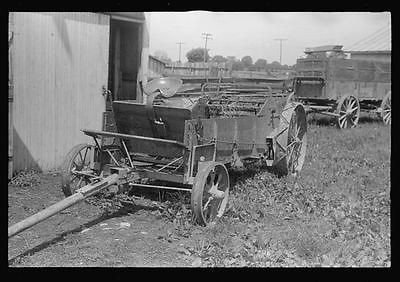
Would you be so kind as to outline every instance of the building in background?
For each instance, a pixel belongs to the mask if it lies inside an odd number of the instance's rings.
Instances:
[[[391,51],[389,50],[384,50],[380,51],[376,50],[378,51],[349,51],[352,59],[361,60],[369,60],[385,62],[391,62]]]
[[[166,65],[166,63],[159,59],[151,55],[149,55],[148,66],[148,79],[150,80],[155,78],[162,77],[165,71]]]
[[[149,14],[141,12],[112,12],[108,13],[72,12],[9,12],[9,108],[9,131],[9,178],[19,170],[32,168],[45,171],[58,169],[69,150],[77,144],[92,141],[79,130],[87,128],[100,130],[104,128],[106,107],[104,89],[110,89],[114,99],[143,102],[143,98],[138,81],[147,82],[149,35]]]

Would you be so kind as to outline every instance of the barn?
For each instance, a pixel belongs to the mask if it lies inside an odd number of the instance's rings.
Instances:
[[[45,171],[58,170],[67,152],[75,145],[92,141],[79,130],[85,128],[101,130],[104,128],[104,119],[108,103],[103,90],[110,90],[114,99],[125,100],[144,101],[139,85],[140,80],[145,84],[147,80],[149,37],[149,14],[142,12],[104,12],[100,13],[84,12],[9,12],[9,178],[17,171],[30,168]]]

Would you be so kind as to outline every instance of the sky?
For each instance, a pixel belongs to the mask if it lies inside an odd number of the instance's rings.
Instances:
[[[192,11],[188,12],[150,12],[150,55],[159,50],[164,50],[173,61],[177,61],[179,57],[179,47],[178,42],[183,42],[181,52],[181,58],[183,62],[187,60],[185,56],[190,49],[200,47],[204,48],[205,41],[201,33],[212,33],[211,39],[206,43],[210,55],[234,56],[239,59],[247,55],[251,56],[254,62],[260,58],[266,59],[269,63],[280,60],[280,41],[275,39],[288,39],[282,42],[282,64],[292,65],[296,63],[296,59],[303,55],[306,47],[312,47],[324,45],[343,45],[345,50],[361,40],[374,39],[373,34],[377,34],[379,39],[379,31],[391,24],[391,12],[241,12],[221,12]],[[390,41],[390,28],[387,28],[389,36],[383,40]]]

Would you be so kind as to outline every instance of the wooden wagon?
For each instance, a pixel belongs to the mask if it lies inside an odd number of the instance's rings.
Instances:
[[[296,69],[296,74],[293,80],[293,89],[294,93],[290,98],[304,103],[307,112],[318,113],[335,117],[340,128],[351,128],[357,125],[361,111],[375,112],[380,116],[385,124],[391,124],[391,62],[362,59],[348,59],[342,50],[342,46],[323,46],[319,47],[306,49],[306,58],[301,58],[297,60]]]
[[[78,144],[66,156],[62,170],[62,189],[67,198],[8,228],[9,238],[18,233],[70,206],[107,188],[115,192],[122,191],[134,187],[186,191],[191,193],[191,207],[196,221],[203,225],[213,224],[222,216],[227,206],[230,187],[228,169],[243,166],[250,162],[273,167],[276,172],[282,175],[297,175],[301,169],[305,159],[307,136],[306,114],[303,105],[297,102],[286,102],[287,96],[281,93],[274,93],[269,86],[261,89],[259,84],[255,88],[250,85],[237,85],[216,83],[205,85],[197,92],[191,87],[182,87],[182,81],[175,78],[159,78],[148,83],[143,90],[148,95],[146,104],[137,103],[130,101],[113,101],[112,106],[117,132],[82,129],[83,133],[93,138],[93,144]]]
[[[227,89],[225,85],[218,85],[217,90],[209,85],[199,93],[187,91],[179,92],[182,87],[181,80],[174,78],[162,78],[151,81],[143,90],[148,94],[146,105],[129,101],[114,101],[112,106],[114,114],[117,132],[82,130],[85,134],[94,138],[94,145],[84,144],[75,147],[64,162],[63,191],[67,196],[73,194],[75,190],[82,186],[115,173],[120,175],[119,186],[127,185],[141,187],[178,190],[191,192],[191,206],[196,219],[201,224],[208,224],[213,222],[223,214],[228,200],[229,186],[228,168],[243,166],[247,162],[256,160],[268,166],[273,166],[278,173],[295,175],[301,170],[304,161],[306,148],[306,118],[303,106],[297,102],[286,103],[285,95],[252,91]],[[114,141],[111,145],[103,141],[108,137],[113,137]]]

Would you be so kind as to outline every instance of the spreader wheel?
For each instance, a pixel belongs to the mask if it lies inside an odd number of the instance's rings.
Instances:
[[[97,172],[90,168],[90,164],[96,152],[96,147],[92,145],[86,144],[79,144],[72,148],[70,152],[67,155],[62,166],[62,189],[65,196],[67,197],[73,194],[78,189],[92,182],[94,176],[95,178],[98,174]]]
[[[191,207],[194,214],[195,220],[197,223],[205,226],[213,224],[223,215],[228,201],[229,189],[229,175],[227,169],[223,164],[215,162],[211,162],[197,173],[194,185],[193,185],[191,197]]]
[[[381,116],[385,125],[391,125],[391,92],[390,90],[384,98],[381,104]]]
[[[280,175],[289,175],[296,176],[300,171],[304,163],[307,143],[307,125],[305,109],[301,103],[292,102],[285,105],[280,117],[280,124],[277,130],[276,139],[276,154],[273,166]]]
[[[349,95],[345,95],[347,96],[342,96],[339,100],[337,105],[336,112],[338,115],[337,125],[342,129],[345,128],[352,128],[356,126],[358,122],[360,114],[360,105],[358,100],[355,96]]]

